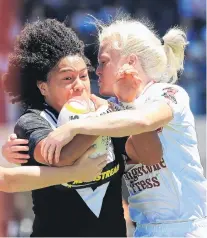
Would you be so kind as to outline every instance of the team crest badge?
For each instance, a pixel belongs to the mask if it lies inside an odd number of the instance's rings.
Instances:
[[[172,87],[168,87],[163,89],[163,94],[161,95],[168,99],[172,101],[173,103],[177,104],[177,99],[176,101],[175,95],[178,91],[178,90]]]

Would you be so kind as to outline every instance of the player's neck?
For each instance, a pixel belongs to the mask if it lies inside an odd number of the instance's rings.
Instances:
[[[139,97],[143,92],[148,85],[149,83],[150,85],[152,81],[148,79],[144,79],[146,80],[142,80],[142,82],[141,82],[137,93],[137,97]]]
[[[144,93],[151,85],[155,83],[155,81],[151,80],[147,82],[142,84],[139,89],[137,97],[138,97]]]

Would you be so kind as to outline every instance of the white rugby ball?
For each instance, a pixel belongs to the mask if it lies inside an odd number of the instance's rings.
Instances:
[[[94,104],[91,100],[87,101],[80,97],[74,97],[66,102],[60,112],[58,119],[57,125],[60,126],[72,120],[73,120],[90,117],[95,117],[101,115],[102,113],[106,113],[106,112],[108,108],[106,105],[98,110],[98,114],[96,111],[95,113],[95,108]],[[108,137],[103,136],[99,136],[93,145],[95,146],[96,150],[90,157],[95,158],[102,155],[107,153],[110,140],[110,138]]]

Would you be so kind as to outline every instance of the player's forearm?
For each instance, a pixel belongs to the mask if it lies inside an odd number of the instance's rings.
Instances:
[[[81,135],[76,135],[75,137],[70,143],[63,147],[63,148],[60,155],[60,161],[56,164],[54,165],[61,167],[61,166],[72,165],[76,160],[82,156],[85,152],[94,142],[98,137],[99,136]]]
[[[46,187],[75,180],[75,167],[56,168],[41,166],[23,166],[25,167],[9,168],[0,168],[0,191],[9,192],[9,193],[14,192],[20,192],[43,188]]]
[[[140,134],[146,132],[153,131],[159,128],[164,126],[171,121],[173,117],[173,113],[171,107],[167,103],[160,101],[162,102],[156,102],[149,104],[144,105],[138,109],[134,110],[129,110],[114,112],[104,115],[100,117],[93,118],[87,118],[83,120],[82,119],[71,122],[71,125],[67,124],[68,130],[69,128],[69,133],[75,134],[97,135],[106,136],[117,137],[121,137]]]
[[[58,163],[57,162],[56,164],[54,158],[52,161],[54,162],[52,163],[54,166],[61,167],[71,165],[78,159],[79,159],[81,155],[83,155],[86,150],[90,147],[97,138],[97,136],[80,135],[76,135],[73,140],[62,149],[60,155],[60,159]],[[50,165],[44,158],[41,153],[41,148],[43,141],[42,139],[36,146],[34,152],[34,159],[39,163],[47,165]]]
[[[146,124],[144,120],[135,110],[131,111],[132,110],[128,110],[126,111],[112,112],[112,113],[104,115],[100,117],[93,118],[93,119],[89,118],[82,120],[77,120],[72,122],[72,126],[68,124],[69,128],[71,126],[74,128],[75,134],[80,134],[78,133],[89,135],[99,135],[103,136],[120,137],[139,134],[145,132],[146,130]]]

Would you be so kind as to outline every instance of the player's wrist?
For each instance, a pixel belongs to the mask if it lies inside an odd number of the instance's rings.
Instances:
[[[81,134],[82,126],[82,124],[83,123],[82,121],[81,119],[77,120],[74,120],[67,123],[67,124],[66,132],[70,133],[70,136],[71,134],[74,138],[77,134]],[[81,122],[82,122],[81,124],[80,122]]]
[[[60,172],[60,176],[66,181],[64,182],[73,181],[77,180],[77,166],[78,165],[74,164],[73,165],[61,167],[59,168],[60,170],[59,169]]]

